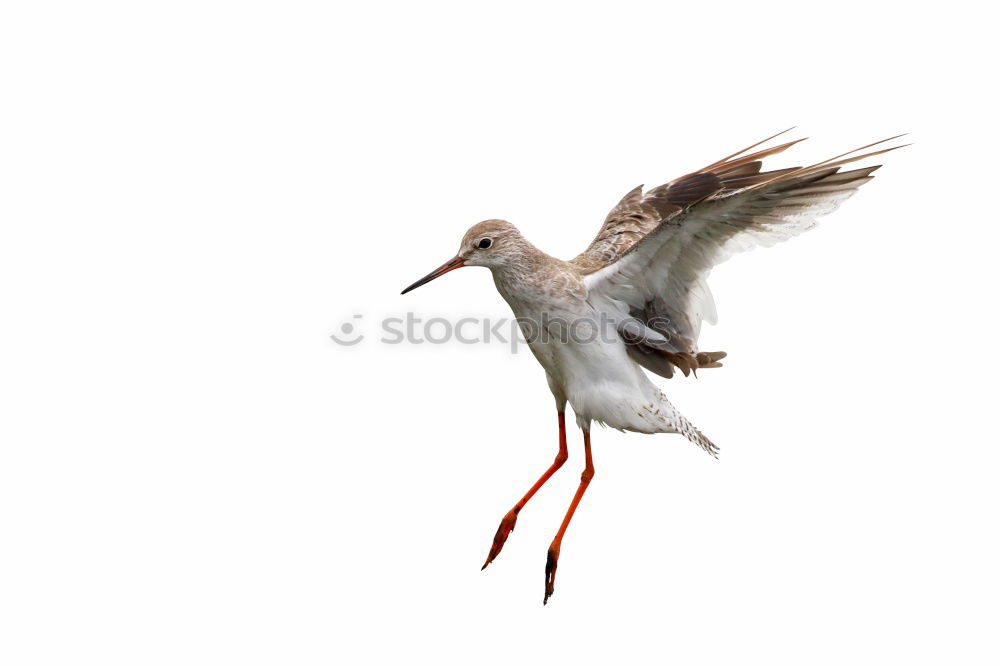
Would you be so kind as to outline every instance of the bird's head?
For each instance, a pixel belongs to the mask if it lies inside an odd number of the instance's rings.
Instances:
[[[492,219],[475,224],[465,233],[456,256],[429,274],[403,290],[403,294],[423,285],[452,270],[465,266],[484,266],[493,269],[503,268],[516,262],[524,255],[527,243],[514,225],[503,220]]]

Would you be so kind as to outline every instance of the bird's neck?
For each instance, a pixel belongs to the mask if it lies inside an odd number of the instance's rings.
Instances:
[[[516,287],[522,283],[529,282],[550,262],[557,261],[540,250],[524,239],[516,246],[516,251],[509,256],[507,261],[502,265],[491,267],[497,285],[503,284],[512,287]]]
[[[529,307],[533,304],[542,305],[549,299],[548,295],[554,281],[564,283],[559,277],[567,271],[566,263],[546,254],[526,241],[515,259],[500,266],[493,267],[492,272],[497,289],[516,312],[525,306]]]

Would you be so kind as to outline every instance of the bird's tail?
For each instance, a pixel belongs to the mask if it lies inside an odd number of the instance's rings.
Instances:
[[[687,439],[718,459],[719,455],[719,447],[710,440],[702,433],[689,421],[667,400],[665,396],[661,393],[661,402],[667,409],[661,411],[663,417],[672,430],[682,435]]]

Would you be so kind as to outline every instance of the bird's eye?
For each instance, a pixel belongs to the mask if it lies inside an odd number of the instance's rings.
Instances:
[[[486,249],[492,246],[492,240],[489,238],[484,238],[479,241],[478,246],[481,249]]]

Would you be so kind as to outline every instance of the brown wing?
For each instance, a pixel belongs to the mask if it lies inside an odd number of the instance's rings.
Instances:
[[[670,377],[674,365],[685,372],[702,367],[714,367],[719,358],[698,352],[697,341],[703,319],[714,323],[714,305],[705,280],[713,267],[733,253],[758,245],[769,245],[789,238],[814,226],[816,219],[831,212],[870,178],[878,166],[840,172],[840,166],[895,149],[880,150],[842,159],[876,143],[807,167],[760,172],[759,158],[786,149],[790,143],[740,158],[729,157],[696,173],[708,173],[720,179],[719,190],[666,215],[621,249],[614,260],[598,266],[597,255],[577,257],[578,265],[593,269],[585,276],[590,304],[620,322],[619,332],[628,344],[633,360],[656,373]],[[683,182],[688,176],[667,186],[650,191],[633,202],[656,210],[651,198],[669,200],[670,188]],[[602,233],[591,247],[605,250],[612,235]]]
[[[794,170],[794,168],[765,172],[760,171],[763,158],[783,151],[801,140],[793,141],[738,158],[742,154],[788,131],[784,131],[703,168],[645,192],[642,185],[630,191],[610,212],[597,235],[588,248],[571,261],[586,275],[615,262],[650,232],[685,209],[709,198],[723,196]]]

